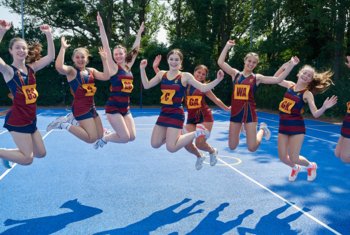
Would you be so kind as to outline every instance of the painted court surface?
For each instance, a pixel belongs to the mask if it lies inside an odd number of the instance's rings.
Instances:
[[[307,132],[301,154],[318,163],[318,178],[313,182],[307,182],[306,171],[302,171],[294,183],[287,182],[290,169],[278,160],[277,149],[278,115],[258,112],[259,122],[265,121],[273,132],[270,141],[263,141],[258,151],[252,154],[246,148],[245,137],[241,134],[241,143],[235,151],[230,151],[227,146],[229,119],[229,113],[219,110],[214,110],[214,127],[208,142],[219,150],[219,163],[213,168],[207,162],[200,171],[195,170],[195,157],[183,150],[173,153],[167,152],[164,146],[159,149],[153,149],[150,145],[150,139],[153,126],[159,113],[159,109],[132,109],[138,135],[134,142],[126,144],[117,144],[109,143],[101,149],[95,150],[92,146],[81,141],[66,131],[56,130],[46,133],[46,126],[58,116],[67,114],[66,109],[39,109],[38,114],[38,127],[43,135],[48,155],[43,159],[36,159],[32,165],[25,167],[17,165],[12,169],[7,171],[0,165],[0,234],[210,234],[350,234],[350,165],[345,165],[335,157],[333,153],[340,131],[340,126],[328,123],[306,120]],[[9,148],[14,147],[10,134],[1,127],[0,132],[1,147]],[[99,112],[105,127],[111,128],[101,108]],[[2,126],[3,116],[0,120]]]

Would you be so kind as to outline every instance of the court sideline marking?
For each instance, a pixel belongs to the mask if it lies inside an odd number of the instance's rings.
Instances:
[[[326,133],[331,134],[337,134],[335,135],[339,136],[341,135],[333,132],[327,131],[325,131],[320,129],[308,127],[306,124],[306,129],[311,130],[313,130]],[[267,120],[271,122],[278,122],[280,121],[275,121],[277,120],[267,118],[259,117],[259,119]],[[216,114],[219,115],[226,117],[230,117],[230,116],[223,114]],[[278,129],[277,127],[273,127],[270,125],[268,126],[269,128]],[[304,135],[310,137],[317,139],[319,138],[308,135]],[[322,121],[315,120],[315,121],[320,122]],[[327,125],[322,125],[323,126],[329,126]],[[337,143],[335,142],[330,142],[333,143]],[[318,126],[322,126],[320,125],[318,125]],[[334,125],[336,124],[331,124]]]
[[[327,225],[310,214],[292,203],[278,194],[274,192],[265,186],[255,180],[237,169],[228,163],[219,158],[218,159],[219,161],[233,170],[237,173],[244,177],[250,181],[273,195],[289,205],[298,211],[299,211],[312,220],[335,234],[340,235],[342,234]]]
[[[13,168],[14,170],[15,166],[17,166],[17,163],[13,163],[15,164],[12,166],[12,168],[6,170],[0,177],[0,182]],[[42,140],[43,139],[44,140],[52,131],[52,130],[48,132],[43,136]]]

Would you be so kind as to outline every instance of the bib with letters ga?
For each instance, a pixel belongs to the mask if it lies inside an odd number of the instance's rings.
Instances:
[[[204,97],[200,96],[187,96],[186,100],[187,102],[187,108],[190,109],[197,109],[202,107],[202,98]]]

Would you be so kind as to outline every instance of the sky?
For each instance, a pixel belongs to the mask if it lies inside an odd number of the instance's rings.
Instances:
[[[3,7],[5,6],[0,6],[0,19],[1,19],[12,22],[15,28],[16,27],[20,27],[21,25],[21,16],[18,14],[12,13],[11,14],[10,9]],[[161,43],[167,44],[166,30],[161,26],[160,30],[158,32],[157,37],[157,41]]]

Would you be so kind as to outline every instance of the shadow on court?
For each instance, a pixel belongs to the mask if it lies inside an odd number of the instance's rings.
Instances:
[[[95,235],[110,234],[110,235],[127,234],[148,234],[153,231],[162,226],[169,224],[175,223],[183,219],[198,213],[202,213],[203,212],[202,208],[192,212],[195,207],[205,202],[201,200],[197,201],[185,208],[178,212],[174,212],[174,210],[186,203],[190,202],[191,199],[186,198],[180,202],[161,210],[155,212],[140,221],[134,223],[122,228],[118,228],[101,232],[95,233]]]
[[[77,199],[73,199],[75,200],[70,200],[64,203],[60,208],[64,208],[71,209],[72,212],[65,213],[53,216],[48,216],[30,219],[20,220],[7,219],[4,223],[5,226],[9,226],[18,225],[8,229],[2,233],[0,233],[4,235],[9,234],[34,234],[38,235],[45,234],[51,234],[59,231],[65,228],[67,225],[90,218],[103,212],[101,209],[96,208],[80,204]]]
[[[218,220],[218,218],[220,214],[225,208],[229,206],[229,203],[223,203],[220,205],[214,210],[208,213],[208,215],[199,223],[195,229],[191,231],[188,235],[205,234],[209,234],[213,235],[218,234],[223,234],[230,231],[241,224],[245,218],[252,214],[253,214],[254,211],[250,209],[247,210],[235,219],[225,222]]]
[[[238,227],[237,230],[240,235],[251,234],[279,234],[292,235],[301,233],[301,231],[291,229],[290,223],[298,219],[303,214],[299,211],[292,214],[288,216],[283,218],[279,218],[279,215],[285,212],[291,205],[287,204],[283,206],[272,211],[266,215],[261,217],[259,221],[254,228]],[[310,210],[304,207],[304,211],[308,211]]]

